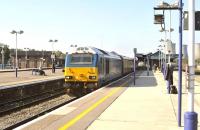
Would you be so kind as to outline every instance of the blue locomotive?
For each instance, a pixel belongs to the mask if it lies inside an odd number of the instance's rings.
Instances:
[[[95,89],[101,86],[106,83],[123,76],[133,71],[133,59],[119,55],[116,53],[112,53],[93,47],[77,47],[76,49],[70,52],[66,55],[65,64],[65,87],[72,89],[83,89],[87,88],[91,89]]]

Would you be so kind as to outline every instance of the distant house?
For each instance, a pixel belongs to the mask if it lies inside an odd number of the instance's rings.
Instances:
[[[52,61],[51,56],[52,52],[50,51],[38,51],[32,50],[28,51],[18,50],[17,53],[18,63],[18,67],[21,68],[30,68],[47,67],[51,67],[52,65]],[[15,67],[16,53],[15,49],[10,49],[10,64],[14,67]],[[64,57],[60,57],[56,58],[56,59],[54,63],[57,64],[57,63],[59,64],[63,64],[63,65],[58,65],[60,66],[64,66],[64,62]]]

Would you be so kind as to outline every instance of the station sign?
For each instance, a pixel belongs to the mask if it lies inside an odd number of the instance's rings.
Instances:
[[[195,29],[196,31],[200,31],[200,11],[196,11],[195,14]],[[190,28],[188,27],[189,21],[189,15],[188,11],[184,11],[184,30],[188,30]]]
[[[162,14],[155,14],[154,17],[154,24],[163,24],[164,22],[164,15]]]

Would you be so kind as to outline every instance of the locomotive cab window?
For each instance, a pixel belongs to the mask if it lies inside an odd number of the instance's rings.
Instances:
[[[75,54],[71,55],[70,65],[71,64],[92,64],[93,56],[90,54]]]

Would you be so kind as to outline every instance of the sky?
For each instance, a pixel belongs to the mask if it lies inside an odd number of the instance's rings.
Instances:
[[[0,9],[0,43],[8,44],[10,48],[15,48],[15,35],[9,33],[13,30],[19,31],[23,29],[24,33],[20,35],[18,33],[18,48],[22,49],[25,48],[29,48],[39,50],[59,50],[65,53],[70,49],[70,45],[87,46],[93,46],[108,51],[113,51],[126,56],[133,56],[133,48],[137,48],[138,52],[141,53],[155,52],[157,49],[159,44],[159,40],[165,36],[164,34],[159,32],[160,26],[153,24],[154,14],[153,6],[154,8],[159,1],[160,0],[82,0],[1,0]],[[172,34],[172,41],[177,44],[176,48],[178,48],[178,19],[178,11],[172,11],[172,27],[175,31]],[[169,28],[169,12],[166,12],[166,27]],[[187,44],[187,33],[185,30],[184,33],[183,44]],[[47,42],[51,39],[54,40],[58,40],[58,42],[54,44]],[[184,4],[184,10],[187,10],[187,1],[183,0]],[[167,3],[172,3],[174,0],[168,0]],[[200,38],[196,38],[196,42],[200,42]],[[195,5],[199,5],[198,1]],[[198,37],[198,32],[196,34]]]

